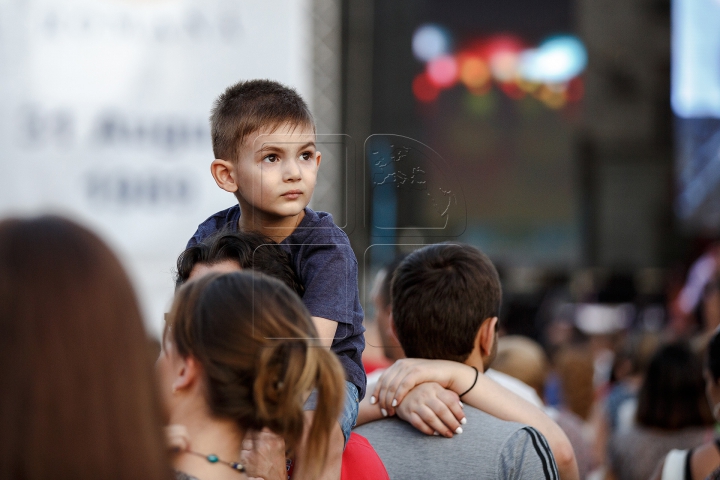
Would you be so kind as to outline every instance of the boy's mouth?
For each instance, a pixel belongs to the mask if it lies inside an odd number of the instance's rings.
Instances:
[[[295,199],[299,198],[302,194],[303,192],[300,190],[292,190],[283,194],[282,196],[289,199]]]

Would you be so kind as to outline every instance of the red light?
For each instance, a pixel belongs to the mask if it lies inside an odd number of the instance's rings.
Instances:
[[[458,68],[457,61],[452,56],[440,56],[427,63],[427,74],[430,81],[438,88],[447,88],[452,86],[457,81],[458,73]]]
[[[525,96],[525,92],[514,82],[500,83],[500,87],[505,94],[512,99],[517,100],[522,98]]]
[[[420,101],[428,103],[434,101],[437,97],[439,93],[439,89],[432,83],[425,72],[417,75],[412,83],[412,90],[416,98]]]
[[[575,102],[580,100],[584,95],[584,83],[580,77],[575,77],[568,83],[566,93],[567,100],[571,102]]]

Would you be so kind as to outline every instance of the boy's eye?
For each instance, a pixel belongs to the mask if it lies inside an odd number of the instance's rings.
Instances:
[[[271,154],[266,156],[261,160],[264,162],[273,163],[278,161],[279,160],[277,155],[273,154]]]
[[[311,160],[313,156],[311,152],[304,152],[301,154],[301,158],[304,160]]]

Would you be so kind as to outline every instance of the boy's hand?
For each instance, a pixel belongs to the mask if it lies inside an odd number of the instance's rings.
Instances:
[[[416,386],[406,396],[403,402],[397,406],[397,415],[427,435],[439,434],[452,439],[454,433],[462,433],[461,425],[467,423],[458,395],[434,382],[427,382]]]
[[[265,428],[259,432],[248,430],[243,440],[240,458],[240,463],[245,467],[249,479],[276,480],[287,480],[285,448],[285,443],[282,437],[272,432],[269,429]]]
[[[456,384],[470,386],[475,378],[475,371],[470,367],[458,362],[443,360],[411,359],[398,360],[384,372],[378,382],[370,399],[371,404],[379,403],[381,408],[391,415],[395,414],[394,408],[400,404],[409,391],[419,384],[427,382],[435,382],[444,388],[456,391],[464,391],[454,388]]]

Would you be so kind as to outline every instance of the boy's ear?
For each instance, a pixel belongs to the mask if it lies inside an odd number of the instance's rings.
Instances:
[[[316,167],[319,168],[321,161],[321,159],[322,155],[320,151],[316,151]]]
[[[227,192],[234,193],[238,190],[238,185],[235,178],[235,173],[234,164],[229,161],[221,159],[215,159],[211,164],[211,173],[218,186]]]

